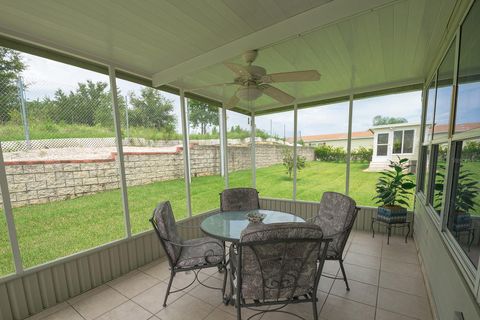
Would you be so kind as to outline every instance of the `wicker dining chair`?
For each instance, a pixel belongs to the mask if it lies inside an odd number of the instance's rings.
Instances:
[[[198,277],[198,272],[203,269],[216,267],[220,270],[226,270],[225,252],[225,248],[222,242],[212,238],[206,237],[188,240],[182,240],[178,232],[176,223],[170,202],[166,201],[158,204],[154,211],[150,220],[165,252],[169,262],[171,274],[163,304],[165,308],[169,294],[184,290],[197,281],[204,286],[213,289],[218,289],[222,291],[222,296],[224,295],[227,278],[227,272],[225,272],[223,284],[223,288],[213,288],[201,282]],[[177,290],[171,291],[172,282],[175,276],[178,272],[184,272],[187,271],[193,271],[195,276],[192,282],[183,288]]]
[[[312,220],[313,223],[321,227],[325,237],[332,239],[328,248],[326,260],[334,260],[339,261],[340,266],[347,290],[350,290],[343,262],[343,252],[350,233],[359,210],[354,200],[348,196],[335,192],[324,192],[320,203],[320,207],[318,213]],[[324,275],[326,277],[330,276]]]
[[[258,197],[259,192],[253,188],[232,188],[226,189],[220,193],[220,207],[221,211],[242,211],[260,209],[259,196]]]
[[[247,308],[256,311],[255,315],[267,312],[280,312],[303,318],[281,308],[289,304],[304,303],[312,303],[313,318],[318,320],[317,300],[317,290],[330,239],[324,239],[321,228],[312,223],[296,223],[251,224],[242,231],[240,241],[230,247],[231,275],[231,286],[234,303],[237,309],[237,319],[241,320],[242,308]],[[261,310],[255,309],[261,306],[271,306],[270,308]]]

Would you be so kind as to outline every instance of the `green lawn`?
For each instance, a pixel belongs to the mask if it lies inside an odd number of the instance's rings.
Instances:
[[[13,209],[24,266],[29,267],[125,237],[120,190],[113,190],[93,195],[67,200]],[[132,228],[134,234],[151,228],[148,220],[156,203],[165,200],[170,200],[177,219],[186,217],[185,183],[183,179],[179,179],[128,188],[128,194]],[[329,190],[345,192],[345,164],[313,162],[308,162],[306,168],[299,172],[297,187],[299,200],[319,201],[323,192]],[[196,214],[217,208],[219,203],[219,194],[224,188],[223,178],[219,176],[192,177],[191,191],[193,212]],[[292,198],[292,181],[287,175],[282,165],[275,165],[270,167],[257,169],[257,187],[262,197]],[[374,205],[372,198],[378,173],[370,173],[362,172],[369,164],[352,163],[350,192],[359,205]],[[11,256],[3,213],[0,211],[0,275],[12,272]],[[251,186],[251,170],[244,170],[230,173],[231,186]]]

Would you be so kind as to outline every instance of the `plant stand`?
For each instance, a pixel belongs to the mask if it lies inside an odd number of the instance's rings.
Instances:
[[[408,229],[407,233],[405,237],[405,243],[407,243],[408,237],[410,233],[411,229],[411,223],[410,221],[398,222],[388,222],[380,220],[379,221],[376,217],[372,217],[371,225],[372,229],[372,237],[374,238],[375,234],[374,225],[374,223],[378,223],[386,225],[387,231],[387,244],[389,244],[389,239],[391,235],[391,229],[394,228],[403,228],[407,227]]]

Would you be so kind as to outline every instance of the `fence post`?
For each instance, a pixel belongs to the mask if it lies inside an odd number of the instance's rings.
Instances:
[[[26,100],[24,86],[22,77],[18,77],[17,82],[18,90],[18,94],[21,107],[22,123],[23,121],[25,139],[27,148],[30,149],[31,147],[30,136],[28,118],[28,113],[26,104]]]
[[[180,101],[181,121],[183,137],[183,148],[184,170],[184,176],[186,192],[186,201],[188,218],[192,216],[191,195],[191,188],[190,190],[191,184],[190,174],[189,143],[189,136],[188,138],[189,132],[187,122],[187,113],[184,93],[184,89],[180,89]]]
[[[352,129],[352,125],[353,103],[353,94],[350,94],[349,101],[349,113],[348,124],[347,145],[346,166],[346,181],[345,194],[349,196],[349,190],[350,172],[351,150]]]
[[[23,273],[22,259],[21,257],[13,214],[10,198],[10,196],[7,179],[5,165],[2,148],[0,143],[0,190],[2,194],[3,205],[5,217],[6,218],[7,228],[13,256],[16,273],[19,274]]]
[[[122,196],[123,211],[124,211],[125,228],[127,236],[127,238],[131,238],[131,224],[129,210],[128,199],[128,195],[125,169],[124,160],[123,145],[121,129],[120,113],[119,111],[117,91],[115,70],[113,66],[108,66],[109,74],[110,86],[111,92],[112,104],[116,138],[117,154],[117,163],[119,167],[120,185]]]
[[[252,187],[256,189],[256,130],[255,117],[255,113],[256,112],[252,111],[251,116],[251,155],[252,175]]]
[[[129,123],[128,106],[128,96],[125,96],[125,108],[126,124],[126,134],[128,140],[130,136],[129,133]]]
[[[223,118],[222,109],[220,108],[218,109],[219,117],[219,136],[220,146],[219,144],[220,150],[220,168],[221,176],[223,177],[225,176],[225,172],[224,169],[225,169],[224,165],[225,157],[224,150],[223,146],[225,142],[224,140],[223,131]]]
[[[293,195],[292,197],[294,201],[296,200],[296,196],[297,170],[297,153],[298,155],[297,148],[297,139],[298,139],[297,135],[298,123],[297,125],[298,115],[298,110],[296,102],[294,105],[294,124],[293,151]]]
[[[228,154],[228,146],[227,125],[227,117],[225,105],[222,102],[222,121],[223,125],[222,126],[222,130],[221,135],[222,133],[224,143],[223,144],[224,164],[225,183],[225,187],[227,190],[229,186],[229,182],[228,161],[229,161]]]

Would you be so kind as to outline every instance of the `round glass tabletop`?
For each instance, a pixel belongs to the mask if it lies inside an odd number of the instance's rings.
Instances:
[[[214,238],[226,241],[239,242],[241,231],[246,228],[249,223],[247,216],[248,213],[255,212],[266,214],[263,223],[267,224],[285,222],[304,222],[306,221],[302,218],[292,214],[283,212],[258,209],[260,210],[238,211],[221,212],[208,217],[201,223],[201,229],[208,235]]]

